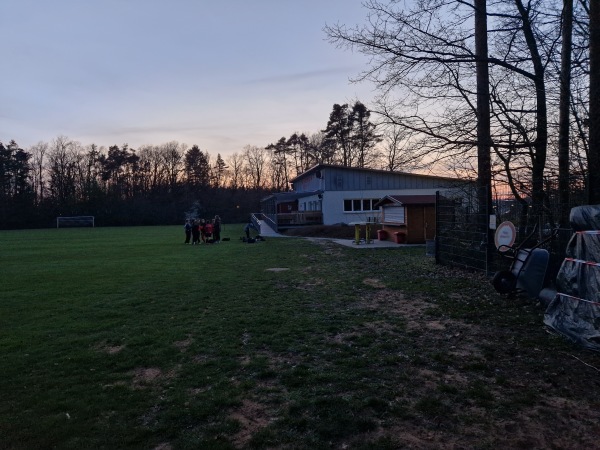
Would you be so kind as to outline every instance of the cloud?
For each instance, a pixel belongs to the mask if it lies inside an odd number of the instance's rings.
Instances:
[[[312,80],[319,78],[341,75],[347,75],[349,73],[360,70],[360,66],[348,67],[341,67],[308,71],[270,76],[258,78],[246,81],[247,84],[285,83]]]

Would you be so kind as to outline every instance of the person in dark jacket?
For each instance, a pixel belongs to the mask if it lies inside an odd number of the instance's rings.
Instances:
[[[194,220],[193,224],[192,225],[192,245],[200,244],[200,224],[198,220]]]
[[[251,219],[250,219],[244,228],[244,231],[246,235],[246,239],[249,240],[250,238],[250,230],[252,229],[256,230],[256,228],[254,224]]]
[[[206,228],[206,223],[205,219],[201,219],[200,223],[200,227],[201,237],[202,243],[207,243]]]
[[[215,215],[215,217],[213,221],[213,240],[215,243],[219,243],[221,239],[221,220],[219,215]]]

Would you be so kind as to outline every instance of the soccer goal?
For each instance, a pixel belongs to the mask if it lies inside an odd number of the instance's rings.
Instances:
[[[56,218],[56,222],[57,228],[74,227],[95,227],[95,216],[83,216],[63,217],[61,216]]]

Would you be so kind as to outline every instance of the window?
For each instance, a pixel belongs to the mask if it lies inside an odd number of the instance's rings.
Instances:
[[[374,211],[379,210],[373,206],[380,200],[378,199],[344,199],[344,212],[355,212]]]
[[[401,206],[389,206],[384,209],[384,223],[394,223],[405,224],[405,207]]]

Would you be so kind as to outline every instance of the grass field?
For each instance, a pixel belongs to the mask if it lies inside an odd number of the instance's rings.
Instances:
[[[68,448],[218,449],[239,448],[373,448],[600,448],[600,355],[578,349],[542,329],[542,311],[529,301],[506,301],[494,293],[486,278],[436,266],[421,248],[362,250],[298,238],[275,238],[256,244],[241,244],[242,226],[226,225],[223,235],[232,239],[217,245],[185,246],[182,227],[154,227],[0,231],[0,375],[0,449]]]

